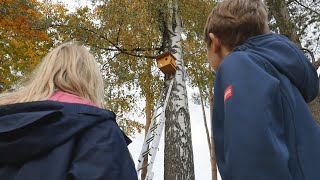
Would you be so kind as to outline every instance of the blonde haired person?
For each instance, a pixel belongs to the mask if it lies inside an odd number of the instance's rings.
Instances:
[[[28,179],[37,180],[60,180],[64,179],[87,180],[136,180],[137,177],[133,162],[127,147],[130,141],[119,128],[115,120],[115,114],[111,111],[101,109],[104,105],[104,88],[102,76],[93,55],[84,47],[74,42],[70,42],[59,46],[50,51],[32,74],[30,79],[16,91],[0,94],[0,179],[24,180]]]
[[[285,36],[269,33],[267,8],[261,0],[223,0],[217,4],[209,16],[204,31],[204,35],[207,46],[208,62],[216,72],[214,92],[214,106],[212,123],[216,154],[217,164],[223,180],[320,180],[320,154],[320,131],[308,108],[307,103],[313,100],[318,94],[319,83],[316,71],[300,49]]]

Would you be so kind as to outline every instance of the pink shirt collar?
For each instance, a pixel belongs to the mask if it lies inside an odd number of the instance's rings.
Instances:
[[[78,96],[65,92],[58,90],[56,90],[53,94],[48,100],[62,102],[72,103],[83,104],[98,107],[95,104],[87,100],[83,99]]]

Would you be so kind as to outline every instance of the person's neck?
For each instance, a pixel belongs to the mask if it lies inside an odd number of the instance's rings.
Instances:
[[[223,58],[227,56],[231,51],[230,48],[223,46],[221,46],[220,56]]]

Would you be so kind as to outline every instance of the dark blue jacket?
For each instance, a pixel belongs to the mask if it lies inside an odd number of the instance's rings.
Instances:
[[[44,101],[40,102],[34,102],[0,106],[0,180],[63,180],[67,179],[84,180],[136,180],[137,177],[133,161],[127,148],[127,143],[130,141],[119,128],[115,121],[115,115],[113,112],[86,105],[65,103],[49,101]]]
[[[225,57],[220,66],[216,75],[214,94],[213,131],[216,149],[217,163],[223,180],[320,180],[320,131],[308,108],[307,103],[313,100],[318,93],[319,84],[316,71],[297,46],[284,36],[272,34],[268,34],[252,38]]]

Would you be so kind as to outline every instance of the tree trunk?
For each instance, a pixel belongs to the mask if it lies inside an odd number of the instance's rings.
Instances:
[[[277,27],[279,28],[281,34],[285,35],[288,37],[295,43],[300,47],[301,47],[301,43],[299,37],[296,32],[296,27],[294,23],[290,20],[290,15],[289,10],[285,1],[286,0],[266,0],[266,4],[268,5],[271,15],[275,18]]]
[[[151,104],[150,96],[148,94],[146,97],[146,104],[145,108],[146,118],[145,133],[145,137],[146,137],[151,121],[152,115],[151,108],[150,104]],[[146,176],[147,172],[147,167],[144,166],[146,166],[148,162],[148,156],[145,156],[142,166],[143,167],[145,167],[145,168],[142,169],[141,174],[141,180],[144,180]]]
[[[151,86],[140,86],[144,88],[145,95],[144,93],[144,95],[146,99],[145,104],[145,113],[146,117],[145,132],[145,136],[146,138],[149,128],[150,124],[155,122],[151,122],[153,113],[153,106],[152,106],[154,99],[154,97],[151,92],[152,92],[152,90]],[[147,61],[146,67],[144,75],[145,83],[149,85],[152,84],[152,75],[151,73],[152,63],[151,61]],[[148,164],[148,156],[145,156],[144,160],[143,161],[142,167],[146,167],[141,170],[141,180],[144,180],[147,174],[147,169],[146,165]]]
[[[199,92],[200,96],[201,105],[202,109],[204,122],[206,134],[207,138],[208,146],[210,154],[211,170],[212,176],[212,180],[217,180],[217,174],[216,167],[215,154],[213,148],[215,147],[212,144],[212,138],[211,140],[210,135],[207,124],[206,115],[203,101],[201,87],[200,89],[200,84],[198,83]]]
[[[319,93],[315,100],[309,103],[309,107],[313,115],[313,116],[316,121],[319,127],[320,125],[320,98]]]
[[[296,32],[298,32],[297,31],[296,27],[292,21],[290,21],[290,15],[287,4],[284,0],[266,0],[266,2],[269,7],[270,12],[273,16],[275,18],[277,27],[279,27],[280,33],[286,35],[294,42],[300,47],[302,47],[300,42],[299,37]],[[319,93],[317,97],[317,98],[309,104],[309,108],[313,115],[313,116],[318,124],[319,126],[320,124],[320,100]]]
[[[210,150],[211,157],[210,155],[211,160],[212,176],[213,180],[217,180],[217,166],[215,152],[215,148],[213,134],[212,132],[211,141],[211,146]],[[210,82],[209,89],[209,95],[210,111],[210,117],[211,127],[212,129],[212,125],[213,117],[212,119],[213,107],[214,98],[213,91],[213,82]]]
[[[166,112],[165,137],[164,166],[164,180],[195,180],[194,170],[193,155],[191,135],[191,129],[186,84],[186,77],[182,53],[182,46],[181,29],[182,23],[179,14],[177,2],[173,0],[173,3],[169,4],[172,16],[172,21],[168,23],[168,29],[170,33],[169,46],[168,48],[177,59],[177,70],[174,79],[174,83]]]

